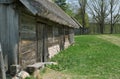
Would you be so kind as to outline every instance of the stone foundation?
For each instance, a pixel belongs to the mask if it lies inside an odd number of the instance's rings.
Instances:
[[[69,41],[66,41],[64,46],[65,48],[65,49],[69,47],[70,45]]]
[[[55,45],[53,46],[48,48],[49,54],[49,58],[53,58],[52,57],[60,52],[60,48],[59,45]],[[65,49],[69,47],[70,45],[69,41],[65,42],[64,49],[65,47]]]
[[[49,54],[49,58],[53,58],[52,57],[60,52],[60,48],[59,45],[55,45],[53,46],[48,48]]]

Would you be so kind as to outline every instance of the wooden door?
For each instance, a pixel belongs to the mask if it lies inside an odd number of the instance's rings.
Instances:
[[[37,61],[40,62],[44,62],[48,60],[48,42],[47,29],[47,25],[42,23],[38,23],[37,26],[37,50],[38,48],[37,53]]]

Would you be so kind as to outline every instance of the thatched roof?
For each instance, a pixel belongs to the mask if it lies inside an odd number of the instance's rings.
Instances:
[[[71,27],[78,28],[81,26],[74,20],[63,11],[63,10],[50,0],[20,0],[21,3],[30,11],[35,15],[38,15],[42,17],[46,18],[50,20],[58,23],[64,25]]]

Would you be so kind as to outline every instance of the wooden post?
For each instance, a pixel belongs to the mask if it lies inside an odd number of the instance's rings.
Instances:
[[[74,42],[74,29],[73,28],[69,28],[69,40],[70,44],[73,44]]]
[[[8,56],[8,66],[10,69],[10,65],[15,64],[17,64],[17,58],[18,56],[17,57],[18,50],[18,46],[17,48],[18,44],[18,35],[19,37],[18,32],[19,32],[18,29],[18,14],[16,10],[15,11],[15,6],[13,4],[7,5],[1,3],[0,6],[0,41],[2,45],[2,49],[3,47],[2,51],[4,56]],[[9,68],[8,70],[10,70]]]
[[[2,76],[2,79],[6,79],[6,74],[4,61],[2,52],[1,43],[0,46],[0,70],[1,68],[0,72],[1,71],[0,75]]]
[[[44,62],[48,60],[48,55],[49,57],[48,52],[48,41],[47,30],[47,26],[46,25],[42,23],[38,23],[37,26],[37,38],[38,44],[37,42],[38,46],[37,44],[38,49],[37,54],[37,61],[40,62]]]
[[[37,35],[37,62],[43,62],[43,37],[44,33],[43,35],[43,29],[44,25],[40,23],[37,23],[37,28],[36,26],[37,30],[36,28],[37,32],[36,31]]]
[[[8,54],[8,59],[12,61],[9,61],[9,65],[13,65],[13,64],[17,65],[18,63],[18,56],[17,58],[18,54],[17,56],[18,52],[18,44],[19,36],[18,38],[19,34],[18,27],[19,27],[18,22],[18,15],[17,10],[16,12],[14,8],[13,10],[14,5],[12,5],[8,7],[7,16],[7,22],[8,20],[7,26],[9,27],[8,32],[9,30],[9,52],[7,52]]]
[[[43,54],[44,52],[43,56],[44,54],[43,58],[44,56],[43,60],[44,62],[48,61],[49,54],[48,53],[48,36],[47,32],[48,34],[47,30],[49,30],[47,25],[45,25],[43,31],[43,35],[44,33],[43,38]]]

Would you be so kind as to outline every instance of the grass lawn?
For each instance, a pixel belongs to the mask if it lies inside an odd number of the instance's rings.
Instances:
[[[120,37],[120,34],[112,34],[112,35]]]
[[[48,66],[51,68],[56,71],[66,74],[67,74],[72,77],[68,78],[71,79],[120,79],[120,47],[114,44],[107,41],[103,40],[99,38],[98,39],[96,35],[87,35],[83,36],[76,36],[75,39],[75,45],[70,47],[67,49],[61,52],[53,58],[52,57],[51,61],[58,62],[58,63],[57,67],[56,65]],[[67,79],[66,77],[65,79]]]

